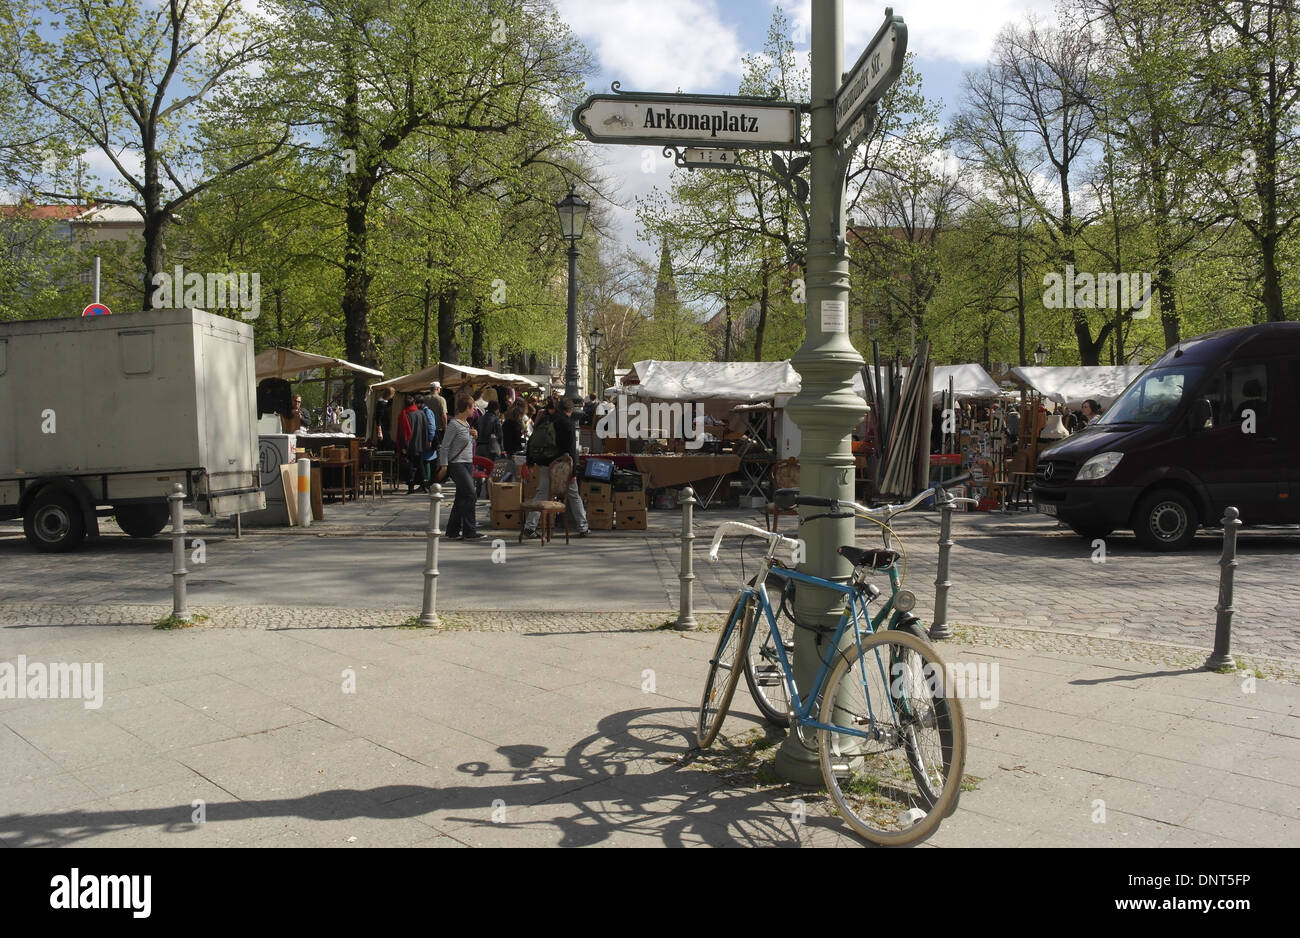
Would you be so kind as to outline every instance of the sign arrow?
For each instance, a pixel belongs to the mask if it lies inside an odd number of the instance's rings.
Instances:
[[[879,101],[899,77],[904,66],[907,44],[907,28],[902,17],[894,16],[892,9],[886,9],[886,20],[852,70],[838,92],[835,106],[836,132],[841,142],[852,136],[851,129],[870,105]]]
[[[691,146],[716,150],[731,147],[755,149],[800,149],[800,108],[798,104],[741,96],[620,93],[592,96],[575,110],[573,118],[575,128],[592,142],[656,146]]]

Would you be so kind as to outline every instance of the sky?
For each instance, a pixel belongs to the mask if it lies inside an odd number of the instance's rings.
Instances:
[[[742,57],[761,50],[775,8],[784,9],[792,23],[796,49],[807,51],[812,0],[555,0],[560,15],[591,52],[597,71],[588,79],[592,92],[608,92],[611,82],[618,80],[623,91],[735,94],[738,89]],[[998,30],[1030,13],[1051,20],[1055,0],[902,0],[892,8],[908,25],[908,52],[914,52],[927,97],[943,100],[945,119],[959,108],[963,74],[986,63]],[[658,153],[631,146],[600,146],[593,149],[624,205],[612,208],[614,235],[624,244],[648,255],[656,252],[636,238],[635,197],[668,185],[672,164]],[[871,0],[845,0],[845,68],[851,67],[884,20],[885,4]]]

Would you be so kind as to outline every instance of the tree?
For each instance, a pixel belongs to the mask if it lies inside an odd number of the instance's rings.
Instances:
[[[124,194],[40,189],[39,195],[84,204],[91,201],[135,207],[144,219],[143,302],[148,307],[155,275],[166,268],[165,235],[177,211],[206,189],[277,151],[287,137],[268,137],[232,113],[221,114],[212,102],[241,82],[260,64],[269,41],[262,24],[237,0],[167,0],[156,5],[133,0],[102,3],[91,0],[15,0],[0,17],[0,70],[23,90],[29,100],[64,124],[69,137],[98,149],[113,166]],[[26,25],[49,15],[49,38]],[[218,140],[209,134],[219,128]]]

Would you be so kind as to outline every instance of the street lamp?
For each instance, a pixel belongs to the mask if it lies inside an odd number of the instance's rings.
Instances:
[[[599,388],[598,369],[598,351],[602,343],[604,335],[598,327],[593,329],[589,335],[589,344],[592,354],[591,380],[592,384],[591,392],[603,398],[603,389]]]
[[[568,259],[567,351],[565,382],[565,396],[575,402],[579,396],[578,383],[577,339],[577,243],[584,235],[590,204],[576,194],[576,187],[571,185],[568,195],[555,206],[559,215],[562,236],[569,242]]]
[[[1047,350],[1039,343],[1033,354],[1034,356],[1035,365],[1039,367],[1044,366],[1048,356]]]

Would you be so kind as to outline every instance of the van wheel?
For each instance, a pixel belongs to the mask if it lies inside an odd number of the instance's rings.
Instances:
[[[1149,494],[1140,501],[1135,513],[1134,530],[1138,543],[1147,550],[1160,551],[1180,551],[1191,547],[1198,527],[1197,513],[1193,502],[1185,495],[1173,489],[1162,489]]]
[[[152,538],[165,528],[169,520],[169,511],[167,505],[149,504],[115,506],[114,511],[117,523],[124,533],[133,538]]]
[[[80,507],[75,499],[65,492],[55,490],[39,494],[30,510],[24,515],[24,532],[29,543],[39,551],[53,553],[67,552],[79,546],[85,538],[86,530]]]
[[[1070,524],[1070,528],[1075,534],[1090,541],[1107,538],[1113,532],[1113,528],[1103,527],[1089,527],[1085,525]]]

